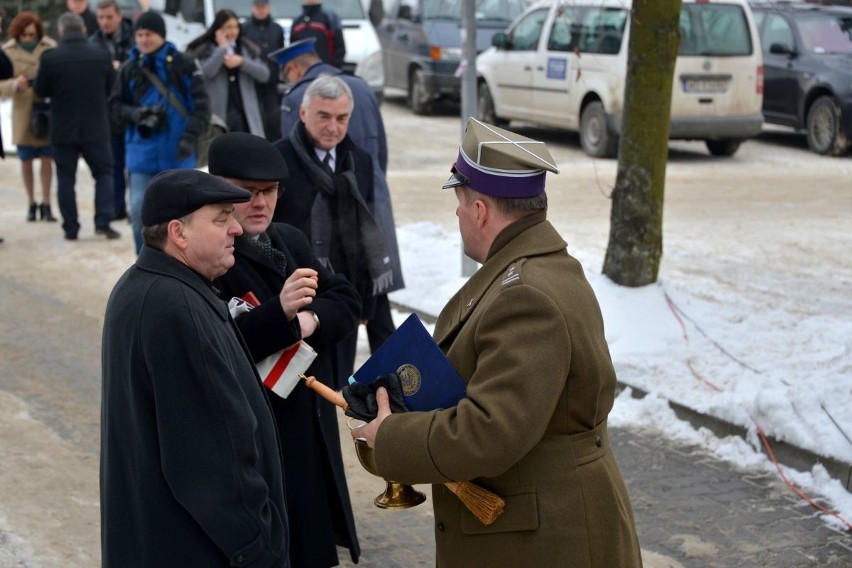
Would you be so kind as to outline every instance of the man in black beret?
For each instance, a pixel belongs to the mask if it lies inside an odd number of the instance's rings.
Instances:
[[[246,133],[233,132],[213,140],[209,149],[209,172],[251,192],[251,200],[235,205],[234,214],[244,233],[235,239],[235,265],[214,283],[225,299],[233,297],[254,301],[257,305],[254,309],[237,317],[236,321],[255,361],[259,362],[303,339],[319,353],[307,372],[330,386],[338,355],[338,343],[359,325],[360,300],[354,287],[343,275],[334,273],[319,262],[302,232],[291,225],[271,222],[281,190],[281,180],[287,177],[287,166],[281,154],[264,138]],[[335,407],[299,383],[286,399],[272,393],[270,399],[281,437],[288,513],[300,521],[291,527],[290,559],[293,568],[338,566],[336,543],[349,548],[352,561],[357,562],[360,552],[342,458]]]
[[[279,440],[268,397],[226,305],[217,295],[210,282],[225,273],[234,263],[234,239],[243,232],[234,215],[235,204],[249,201],[251,193],[198,170],[170,170],[154,176],[141,206],[144,245],[137,260],[116,285],[107,304],[102,345],[101,514],[103,567],[198,566],[288,566],[288,526]]]

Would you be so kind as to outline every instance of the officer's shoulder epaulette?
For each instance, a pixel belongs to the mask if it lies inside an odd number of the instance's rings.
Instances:
[[[522,272],[523,266],[526,262],[526,258],[520,258],[513,262],[506,270],[503,275],[500,283],[502,288],[522,283]]]

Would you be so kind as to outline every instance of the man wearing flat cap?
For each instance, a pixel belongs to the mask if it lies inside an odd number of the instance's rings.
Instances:
[[[351,90],[354,104],[346,133],[356,146],[371,157],[373,165],[374,210],[376,218],[382,229],[394,281],[383,293],[376,296],[376,308],[373,317],[366,322],[367,336],[371,351],[375,351],[396,329],[392,318],[388,294],[404,288],[391,196],[387,180],[388,148],[386,134],[382,116],[376,96],[368,84],[358,76],[346,73],[322,61],[316,51],[313,37],[291,45],[270,55],[281,68],[281,73],[292,87],[282,99],[281,108],[281,136],[286,139],[300,121],[300,107],[305,92],[310,84],[320,75],[329,75],[341,79]]]
[[[616,378],[606,342],[600,308],[579,262],[568,254],[565,242],[546,219],[545,172],[559,172],[544,144],[470,118],[447,188],[454,189],[458,202],[456,212],[465,254],[482,265],[442,310],[435,327],[434,338],[466,383],[467,395],[455,408],[425,412],[391,413],[384,388],[378,391],[379,416],[366,426],[352,431],[353,437],[364,437],[373,448],[380,475],[405,483],[433,483],[437,564],[442,567],[504,566],[639,567],[642,563],[630,501],[607,435],[607,417],[614,403]],[[442,483],[450,481],[471,481],[500,495],[505,501],[505,512],[492,524],[484,527]]]
[[[277,431],[267,395],[226,305],[211,284],[234,264],[234,239],[243,232],[234,215],[235,204],[249,201],[251,193],[198,170],[170,170],[153,177],[140,210],[145,244],[136,262],[115,285],[106,308],[102,348],[101,501],[102,562],[104,567],[202,566],[288,567],[288,519],[284,499],[284,483]]]
[[[333,273],[315,258],[305,236],[295,226],[270,222],[281,190],[280,180],[287,178],[287,166],[281,154],[265,139],[251,134],[234,132],[222,135],[211,143],[209,151],[209,172],[251,192],[251,200],[235,205],[234,215],[242,227],[244,234],[235,238],[235,265],[215,282],[223,298],[244,298],[251,294],[261,303],[253,309],[238,316],[236,320],[254,360],[258,362],[303,339],[319,353],[306,373],[330,385],[336,367],[337,343],[358,327],[360,300],[354,287],[343,275]],[[360,552],[346,480],[340,444],[336,408],[301,383],[284,399],[275,394],[270,395],[274,415],[281,435],[288,514],[297,521],[290,528],[290,561],[293,568],[338,566],[337,543],[349,548],[352,561],[357,562]]]

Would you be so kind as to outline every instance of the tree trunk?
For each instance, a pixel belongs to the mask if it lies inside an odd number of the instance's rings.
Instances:
[[[609,242],[602,272],[618,285],[636,287],[656,282],[662,253],[662,221],[673,73],[679,44],[679,19],[681,0],[633,0],[625,92],[625,101],[619,146],[617,179],[612,196],[611,225]]]

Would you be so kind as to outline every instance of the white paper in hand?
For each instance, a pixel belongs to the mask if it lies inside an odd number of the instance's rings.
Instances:
[[[299,381],[300,375],[305,373],[318,354],[304,340],[279,351],[257,363],[256,368],[264,385],[274,393],[283,398],[287,398]],[[233,297],[229,303],[229,311],[234,318],[251,310],[253,306],[241,298]]]

